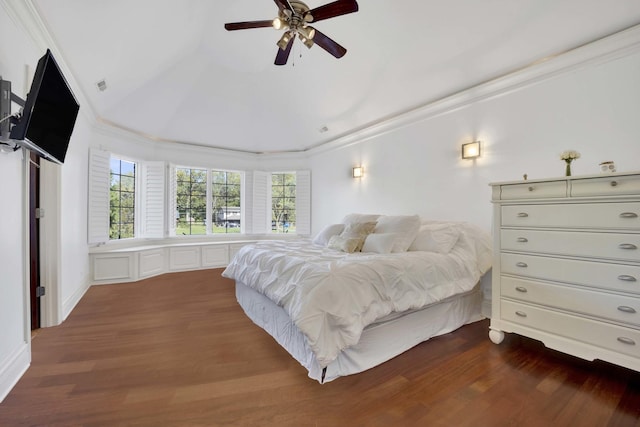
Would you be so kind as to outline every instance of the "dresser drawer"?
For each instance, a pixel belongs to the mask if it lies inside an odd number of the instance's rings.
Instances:
[[[508,274],[587,286],[597,288],[640,294],[640,266],[576,260],[541,256],[507,253],[501,253],[501,269],[503,273]]]
[[[640,331],[635,329],[620,326],[597,321],[515,302],[503,300],[501,304],[502,319],[510,322],[568,338],[635,357],[640,357]]]
[[[588,228],[602,228],[640,231],[640,202],[625,202],[621,203],[595,203],[552,205],[503,205],[501,209],[501,222],[503,226],[530,227]]]
[[[567,181],[556,181],[552,182],[543,182],[500,185],[500,199],[504,200],[548,198],[560,198],[567,197],[568,193],[567,185]]]
[[[500,243],[502,250],[580,257],[599,258],[622,261],[640,262],[640,234],[606,233],[558,231],[530,230],[502,229],[500,233]]]
[[[608,196],[632,194],[640,194],[640,176],[636,175],[630,176],[607,176],[572,180],[570,193],[572,197],[604,196]]]
[[[501,296],[516,299],[526,302],[543,305],[583,315],[605,319],[628,324],[634,327],[640,327],[640,299],[636,297],[630,297],[565,286],[560,286],[538,281],[508,277],[502,276],[501,281]]]

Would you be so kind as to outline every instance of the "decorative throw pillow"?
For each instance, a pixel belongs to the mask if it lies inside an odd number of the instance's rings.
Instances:
[[[372,233],[376,225],[376,222],[364,222],[362,223],[353,223],[347,224],[344,230],[339,236],[346,239],[351,239],[353,238],[358,239],[358,243],[354,251],[361,251],[362,247],[367,236]]]
[[[346,238],[339,235],[334,235],[329,239],[327,247],[331,249],[334,249],[349,253],[352,253],[356,251],[356,249],[360,243],[360,238]]]
[[[347,215],[343,218],[342,223],[346,225],[354,223],[359,223],[374,222],[381,216],[377,214],[365,214],[353,213]]]
[[[362,248],[362,252],[370,252],[382,254],[387,254],[392,252],[392,249],[397,238],[398,237],[396,233],[374,233],[368,235],[365,240],[364,244]]]
[[[420,229],[415,239],[409,248],[410,251],[424,251],[435,252],[443,254],[449,253],[453,248],[459,239],[460,231],[457,229],[449,225],[435,226],[423,226]]]
[[[316,235],[312,241],[312,243],[322,246],[327,246],[329,241],[332,236],[338,235],[344,231],[345,225],[343,224],[332,224],[326,226],[321,232]]]
[[[397,236],[391,252],[404,252],[408,250],[420,228],[420,218],[417,214],[410,216],[382,216],[378,219],[376,227],[374,231],[375,234],[388,233],[393,233]]]

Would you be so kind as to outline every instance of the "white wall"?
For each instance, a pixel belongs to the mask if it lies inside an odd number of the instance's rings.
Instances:
[[[518,180],[526,173],[530,179],[563,176],[565,166],[558,154],[567,149],[577,149],[583,156],[572,164],[574,175],[599,173],[598,163],[607,160],[615,161],[619,171],[640,171],[640,52],[629,56],[583,67],[493,98],[473,103],[445,114],[419,121],[338,150],[319,153],[312,157],[313,232],[317,233],[324,225],[338,221],[348,212],[373,212],[387,214],[417,214],[435,219],[449,219],[471,221],[490,231],[491,224],[490,182]],[[482,140],[482,157],[475,162],[460,160],[460,144],[477,139]],[[351,168],[358,164],[365,166],[365,176],[361,180],[350,178]]]

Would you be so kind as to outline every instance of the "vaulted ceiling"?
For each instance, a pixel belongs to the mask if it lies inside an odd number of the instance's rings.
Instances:
[[[271,27],[229,32],[223,28],[226,22],[272,19],[277,16],[277,4],[271,0],[236,0],[227,2],[206,0],[31,0],[96,116],[105,123],[154,138],[250,152],[304,151],[423,105],[640,23],[640,0],[404,0],[359,0],[359,12],[317,22],[314,26],[349,50],[343,58],[336,59],[316,45],[309,50],[296,40],[287,66],[274,66],[280,32]],[[325,4],[327,0],[307,0],[310,9]],[[101,92],[95,84],[104,79],[108,88]]]

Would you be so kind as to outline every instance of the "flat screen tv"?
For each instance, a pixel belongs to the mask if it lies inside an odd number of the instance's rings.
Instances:
[[[46,53],[38,62],[30,90],[26,98],[22,115],[11,130],[10,138],[44,158],[59,164],[64,162],[68,147],[79,109],[79,105],[51,52],[48,48]]]

